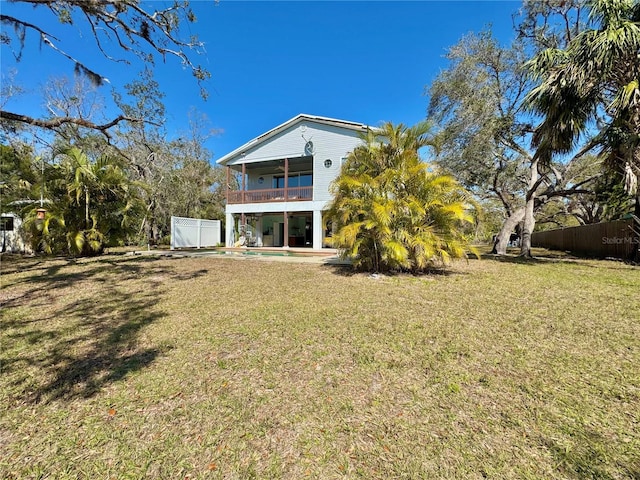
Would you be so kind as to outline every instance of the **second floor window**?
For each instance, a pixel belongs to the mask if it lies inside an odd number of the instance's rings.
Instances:
[[[312,178],[312,174],[293,174],[288,177],[288,187],[300,187],[311,186],[313,185]],[[273,179],[273,188],[284,188],[284,176],[274,176]]]

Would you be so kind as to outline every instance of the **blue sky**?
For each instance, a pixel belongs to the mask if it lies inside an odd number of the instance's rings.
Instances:
[[[193,106],[208,116],[212,125],[221,131],[206,144],[213,151],[215,160],[249,140],[300,113],[306,113],[377,125],[384,120],[412,124],[424,119],[428,99],[424,96],[425,88],[447,64],[444,56],[447,48],[471,31],[477,32],[491,25],[498,39],[507,44],[513,36],[511,15],[521,6],[519,1],[482,1],[344,2],[270,1],[254,2],[221,0],[216,6],[212,1],[197,0],[191,2],[199,22],[189,27],[206,44],[206,53],[197,58],[213,75],[207,84],[210,94],[206,102],[200,98],[198,86],[189,73],[172,59],[156,66],[155,75],[165,93],[169,136],[177,136],[186,129],[188,111]],[[111,80],[102,93],[109,98],[111,88],[119,89],[143,68],[140,63],[128,66],[103,59],[88,38],[88,26],[80,23],[65,29],[42,8],[34,8],[0,2],[3,13],[18,15],[49,30],[60,37],[59,46]],[[16,79],[29,93],[5,105],[6,109],[37,114],[41,103],[36,90],[52,76],[73,75],[73,67],[70,62],[54,54],[31,34],[21,63],[16,63],[7,47],[2,47],[3,82],[11,68],[17,71]]]

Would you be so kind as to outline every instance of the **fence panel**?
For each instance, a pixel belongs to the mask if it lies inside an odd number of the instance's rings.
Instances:
[[[221,224],[220,220],[212,220],[178,217],[171,216],[171,249],[179,248],[192,247],[198,248],[215,246],[221,242]]]
[[[637,247],[638,236],[633,233],[640,230],[640,225],[633,219],[628,219],[574,227],[538,232],[534,232],[532,236],[532,246],[572,252],[597,257],[609,257],[625,259],[630,257]]]

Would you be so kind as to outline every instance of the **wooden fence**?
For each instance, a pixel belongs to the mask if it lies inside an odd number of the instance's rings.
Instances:
[[[539,232],[534,232],[532,236],[532,246],[541,247],[597,257],[608,257],[626,259],[638,248],[638,235],[634,235],[634,231],[640,231],[640,226],[634,219],[628,219],[559,229]]]

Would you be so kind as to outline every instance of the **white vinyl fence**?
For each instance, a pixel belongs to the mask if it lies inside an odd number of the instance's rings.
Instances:
[[[221,242],[221,224],[220,220],[212,220],[178,217],[171,216],[171,249],[189,247],[193,247],[198,248],[215,246]]]

